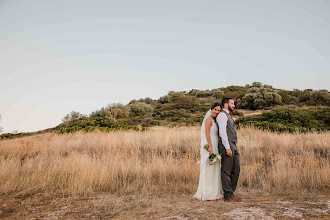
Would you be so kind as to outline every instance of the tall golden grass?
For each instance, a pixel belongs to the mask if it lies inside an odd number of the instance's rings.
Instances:
[[[142,132],[130,131],[122,131],[107,133],[100,132],[59,135],[51,133],[38,136],[28,137],[0,142],[0,192],[4,194],[27,195],[39,192],[58,192],[68,194],[80,194],[100,192],[117,192],[156,191],[163,192],[170,191],[190,193],[194,193],[197,188],[199,175],[199,166],[196,162],[200,159],[200,127],[165,128],[159,127],[151,130]],[[328,191],[330,186],[329,141],[330,132],[323,133],[295,134],[279,134],[247,128],[238,131],[239,139],[238,147],[241,155],[241,173],[239,181],[239,187],[257,189],[270,192],[291,190]]]

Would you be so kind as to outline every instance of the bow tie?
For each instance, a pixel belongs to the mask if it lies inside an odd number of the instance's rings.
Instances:
[[[232,112],[229,112],[230,117],[232,114]]]

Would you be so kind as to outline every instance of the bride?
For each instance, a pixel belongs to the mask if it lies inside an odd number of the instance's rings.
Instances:
[[[210,165],[208,160],[200,163],[200,172],[198,189],[194,197],[200,200],[204,200],[215,201],[219,200],[221,196],[220,193],[220,162],[213,165]],[[219,103],[214,103],[211,108],[206,114],[203,121],[201,129],[201,139],[200,150],[201,158],[207,158],[206,155],[211,155],[212,153],[219,154],[218,149],[219,134],[218,133],[218,127],[216,123],[216,117],[220,112],[221,108]],[[206,144],[210,145],[207,151],[202,147]]]

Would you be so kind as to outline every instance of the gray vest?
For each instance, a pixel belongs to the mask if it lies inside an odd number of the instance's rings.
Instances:
[[[227,115],[228,119],[226,129],[227,134],[228,138],[228,141],[231,142],[237,143],[237,135],[235,125],[235,123],[233,119],[226,111],[222,110],[221,112],[223,112]],[[221,140],[220,139],[219,144],[223,145],[222,144]]]

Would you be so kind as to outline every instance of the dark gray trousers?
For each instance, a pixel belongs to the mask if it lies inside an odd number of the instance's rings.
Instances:
[[[232,156],[228,156],[223,150],[221,153],[221,158],[222,156],[221,163],[221,177],[222,187],[224,194],[224,198],[227,198],[233,196],[233,194],[236,189],[240,171],[240,156],[237,149],[236,144],[232,142],[229,142],[231,150],[232,150]]]

